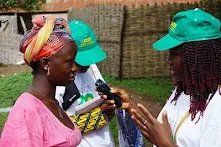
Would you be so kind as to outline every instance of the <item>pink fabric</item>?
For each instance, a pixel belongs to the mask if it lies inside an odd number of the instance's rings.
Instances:
[[[80,143],[81,139],[81,134],[77,127],[73,130],[67,127],[58,120],[50,110],[38,99],[32,95],[28,93],[23,93],[17,100],[9,115],[2,133],[0,141],[0,146],[3,147],[48,147],[75,147]]]

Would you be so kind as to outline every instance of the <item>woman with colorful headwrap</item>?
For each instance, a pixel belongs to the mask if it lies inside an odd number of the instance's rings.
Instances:
[[[32,83],[28,89],[22,94],[18,98],[8,117],[3,130],[0,142],[0,146],[11,147],[15,146],[28,147],[32,146],[39,147],[49,147],[53,146],[66,147],[75,147],[81,142],[81,135],[79,131],[66,114],[59,106],[58,102],[55,99],[55,90],[56,86],[64,86],[70,84],[74,78],[77,67],[73,59],[75,58],[77,50],[75,43],[67,31],[69,31],[65,20],[60,18],[46,17],[42,17],[33,18],[33,28],[21,38],[20,50],[24,55],[24,59],[27,65],[29,65],[33,70],[33,78]]]

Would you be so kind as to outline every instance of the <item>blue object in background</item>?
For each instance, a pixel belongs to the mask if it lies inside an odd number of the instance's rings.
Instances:
[[[120,147],[145,147],[145,145],[143,137],[141,133],[137,127],[136,125],[131,118],[130,114],[124,110],[116,110],[116,114],[118,121],[118,135],[119,143]]]

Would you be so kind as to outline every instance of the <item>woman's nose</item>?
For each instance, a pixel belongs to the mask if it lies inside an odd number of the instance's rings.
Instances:
[[[71,71],[72,70],[73,72],[77,72],[78,71],[78,67],[76,63],[74,62],[72,65]]]
[[[170,65],[171,63],[172,65],[172,61],[170,56],[170,54],[166,60],[166,63]]]

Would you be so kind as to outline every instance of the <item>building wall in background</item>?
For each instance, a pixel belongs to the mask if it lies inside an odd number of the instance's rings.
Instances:
[[[124,5],[132,8],[133,7],[137,8],[139,7],[146,6],[163,5],[172,4],[177,3],[175,4],[186,3],[192,4],[194,3],[198,3],[201,1],[199,0],[47,0],[46,4],[43,7],[43,11],[51,12],[56,11],[56,12],[61,11],[68,11],[68,9],[73,8],[81,8],[86,6],[107,5]]]
[[[0,29],[0,63],[9,64],[14,64],[18,61],[23,59],[22,55],[18,50],[19,42],[21,35],[18,34],[17,17],[16,13],[12,15],[0,15],[1,26]]]

